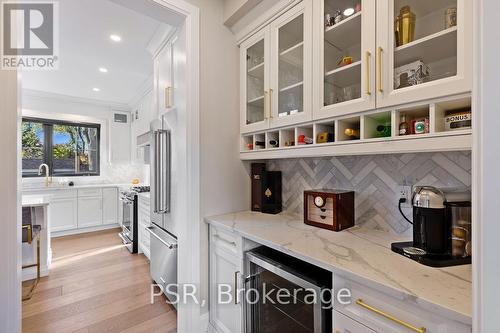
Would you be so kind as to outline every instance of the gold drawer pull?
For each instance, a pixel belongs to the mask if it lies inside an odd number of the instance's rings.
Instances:
[[[426,332],[426,328],[422,327],[423,328],[418,328],[401,320],[400,320],[393,316],[375,308],[365,303],[364,303],[362,299],[357,299],[356,304],[383,317],[394,322],[411,330],[417,333],[424,333]]]

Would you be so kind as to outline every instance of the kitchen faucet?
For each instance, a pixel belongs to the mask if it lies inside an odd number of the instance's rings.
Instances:
[[[45,187],[48,187],[51,182],[52,184],[52,178],[51,176],[49,180],[49,166],[46,164],[42,164],[39,166],[38,173],[39,176],[42,175],[42,168],[45,167]]]

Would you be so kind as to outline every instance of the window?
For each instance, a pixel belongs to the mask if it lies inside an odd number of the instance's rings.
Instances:
[[[52,176],[98,176],[100,173],[100,124],[93,124],[73,123],[42,119],[26,118],[22,122],[22,159],[23,177],[33,177],[38,176],[38,169],[40,165],[44,163],[48,165]]]

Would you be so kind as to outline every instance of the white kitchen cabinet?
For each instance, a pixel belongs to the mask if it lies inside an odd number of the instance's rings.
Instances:
[[[420,304],[413,302],[411,298],[394,296],[373,288],[369,285],[365,285],[345,278],[335,273],[334,278],[334,290],[340,290],[344,288],[350,290],[352,296],[350,304],[341,304],[337,301],[334,305],[335,311],[354,320],[376,332],[390,333],[413,332],[458,333],[471,333],[472,329],[470,325],[457,321],[446,318]],[[334,320],[334,327],[338,327],[336,322]],[[345,322],[340,318],[341,323]]]
[[[466,0],[383,0],[377,2],[377,74],[378,78],[377,93],[377,107],[383,107],[412,102],[420,100],[446,96],[471,91],[472,87],[472,28],[473,6],[472,1]],[[413,41],[401,45],[396,39],[395,28],[395,21],[404,6],[409,6],[411,12],[415,17],[415,29]],[[416,85],[411,85],[412,79],[407,80],[405,74],[398,76],[399,68],[420,60],[424,64],[422,72],[429,72],[423,83]],[[451,8],[456,8],[456,25],[449,26],[445,24],[446,11]]]
[[[118,192],[117,188],[102,188],[102,200],[103,204],[102,215],[102,224],[108,225],[109,224],[114,224],[118,223]]]
[[[50,202],[50,231],[53,232],[65,231],[74,229],[78,228],[78,217],[77,210],[78,202],[76,194],[77,193],[73,191],[66,196],[61,196],[53,197]]]
[[[143,253],[149,260],[150,257],[150,234],[146,229],[151,225],[150,216],[150,201],[149,197],[139,194],[138,203],[138,238],[138,247],[139,253]]]
[[[240,299],[234,295],[239,287],[241,288],[240,282],[243,271],[243,254],[241,246],[242,240],[240,236],[219,230],[211,226],[210,229],[210,323],[217,332],[224,333],[238,333],[243,332],[243,307]],[[218,292],[220,285],[222,291],[227,291],[226,285],[231,288],[232,299],[227,298],[224,294],[221,298],[222,302],[218,302]]]
[[[334,310],[333,317],[333,321],[334,333],[376,333],[375,331],[344,315]]]
[[[371,0],[359,0],[360,7],[356,8],[353,2],[342,0],[320,0],[315,8],[315,32],[314,51],[316,62],[314,82],[315,86],[314,103],[315,107],[314,118],[318,119],[374,109],[376,98],[375,90],[376,2]],[[339,23],[333,24],[335,13],[341,12],[350,7],[354,10],[350,17],[346,17]],[[330,25],[326,21],[326,17],[330,17]]]
[[[173,58],[171,42],[168,42],[155,58],[154,62],[155,64],[155,91],[157,92],[156,101],[158,115],[162,114],[170,110],[174,107],[174,91],[175,87],[173,74],[172,71],[173,66],[172,65]]]
[[[312,66],[312,1],[306,0],[296,6],[274,21],[270,26],[271,46],[271,71],[269,96],[271,108],[270,124],[271,128],[308,121],[312,119]]]
[[[270,37],[270,28],[266,27],[251,37],[240,46],[240,76],[241,80],[240,85],[240,129],[242,133],[266,129],[269,127],[269,108],[268,97],[270,85],[269,81]]]
[[[90,227],[99,226],[103,224],[103,200],[102,196],[97,197],[78,197],[78,228],[83,228]]]
[[[242,133],[250,132],[312,120],[312,0],[305,0],[288,11],[265,27],[243,43],[240,47],[241,89],[241,112],[240,116]]]

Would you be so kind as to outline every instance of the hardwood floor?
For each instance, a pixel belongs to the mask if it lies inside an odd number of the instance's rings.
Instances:
[[[142,255],[132,255],[122,244],[117,234],[120,230],[114,229],[106,231],[52,239],[53,260],[49,276],[41,279],[32,298],[23,303],[22,325],[25,333],[37,332],[58,333],[74,332],[81,333],[131,333],[150,332],[165,333],[176,332],[176,310],[166,303],[164,298],[156,298],[154,304],[150,304],[150,296],[151,280],[147,258]]]

